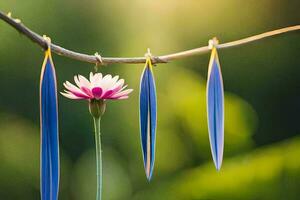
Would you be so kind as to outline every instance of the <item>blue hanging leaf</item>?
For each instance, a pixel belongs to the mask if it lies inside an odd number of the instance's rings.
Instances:
[[[220,65],[217,53],[216,48],[213,48],[212,51],[208,70],[207,91],[207,104],[208,126],[210,143],[212,154],[213,160],[217,170],[220,170],[222,163],[223,156],[224,140],[224,98],[223,83]]]
[[[155,82],[153,74],[151,60],[147,59],[145,68],[142,75],[141,79],[140,88],[140,128],[142,148],[143,153],[144,165],[145,170],[147,178],[150,182],[152,175],[154,166],[155,158],[155,140],[156,132],[157,110],[157,106],[156,93]]]
[[[40,103],[41,145],[41,161],[40,176],[41,198],[43,200],[58,200],[59,182],[59,172],[60,168],[59,159],[59,152],[58,129],[58,110],[57,95],[56,78],[54,65],[51,56],[50,49],[46,51],[45,56],[44,62],[42,67],[40,83]]]

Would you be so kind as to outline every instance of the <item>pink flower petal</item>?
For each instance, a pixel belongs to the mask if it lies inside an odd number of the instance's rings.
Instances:
[[[92,72],[90,72],[89,78],[91,83],[95,82],[94,81],[94,76]]]
[[[74,76],[74,80],[76,84],[79,88],[84,87],[89,88],[91,87],[91,83],[86,78],[81,75],[77,75],[79,76]]]
[[[96,87],[92,89],[92,91],[94,98],[99,99],[100,99],[103,92],[102,88],[98,87]]]
[[[102,77],[103,77],[102,74],[103,73],[95,73],[94,76],[94,81],[101,81]]]
[[[81,84],[81,87],[85,87],[90,88],[91,86],[91,84],[88,79],[87,79],[83,76],[82,75],[78,75],[78,78]]]
[[[101,98],[103,99],[107,99],[119,92],[122,88],[123,87],[119,86],[111,90],[106,91],[102,96]]]
[[[70,99],[83,99],[83,98],[75,96],[74,94],[66,93],[60,92],[62,95]]]
[[[90,99],[90,97],[86,95],[80,94],[82,93],[72,92],[71,90],[71,93],[78,97],[86,99]]]
[[[134,90],[132,89],[129,89],[119,92],[112,96],[112,98],[118,98],[124,96],[126,96]]]
[[[127,87],[127,85],[123,87],[121,86],[123,85],[120,85],[118,86],[113,89],[111,90],[113,90],[113,94],[111,96],[117,93],[122,91],[123,89]]]
[[[117,75],[115,76],[111,79],[111,87],[115,87],[116,84],[119,78],[119,76]]]
[[[91,98],[93,98],[93,94],[89,88],[83,86],[82,88],[81,86],[81,90],[87,95]]]
[[[70,92],[79,94],[85,96],[86,96],[86,94],[74,85],[67,81],[68,82],[64,83],[65,88],[69,90]]]
[[[105,76],[104,76],[101,82],[101,88],[104,90],[102,91],[106,91],[110,90],[115,87],[115,78],[114,80],[110,74]]]
[[[80,92],[80,89],[71,83],[67,81],[62,85],[64,85],[66,89],[75,91]]]
[[[109,90],[105,92],[101,97],[103,99],[105,99],[109,97],[116,92],[112,91],[114,90]]]
[[[89,76],[91,85],[91,87],[101,86],[99,85],[95,85],[100,82],[101,82],[102,78],[102,74],[101,73],[97,73],[93,74],[94,73],[90,72],[90,78]]]
[[[115,84],[115,87],[120,87],[118,86],[122,87],[124,84],[124,79],[122,79],[118,80]]]

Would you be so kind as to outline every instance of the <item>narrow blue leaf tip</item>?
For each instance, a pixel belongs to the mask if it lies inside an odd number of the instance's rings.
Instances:
[[[224,94],[223,83],[220,65],[216,49],[213,47],[210,60],[209,67],[207,85],[207,107],[208,125],[210,144],[213,159],[216,169],[220,170],[222,164],[224,144]]]
[[[157,111],[157,107],[156,92],[154,76],[153,77],[151,61],[147,60],[145,68],[141,78],[140,91],[140,125],[141,143],[143,155],[144,165],[145,170],[148,181],[150,181],[152,177],[155,159],[155,143],[156,131]]]
[[[58,200],[59,182],[59,173],[60,169],[59,160],[59,153],[58,130],[58,112],[57,93],[56,80],[55,69],[51,58],[50,49],[46,53],[44,62],[42,68],[40,83],[40,104],[41,144],[40,148],[41,152],[40,172],[41,178],[40,176],[41,198],[43,200]]]

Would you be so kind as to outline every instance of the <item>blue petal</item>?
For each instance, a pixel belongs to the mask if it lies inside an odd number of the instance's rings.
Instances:
[[[210,60],[208,76],[207,85],[207,105],[208,123],[209,137],[213,160],[217,170],[220,170],[222,163],[223,156],[224,140],[224,98],[223,83],[220,65],[216,49],[215,48],[212,50],[212,54]]]
[[[157,111],[156,90],[155,86],[155,82],[152,70],[151,61],[148,60],[141,78],[140,91],[140,128],[142,148],[143,153],[144,165],[147,178],[151,180],[152,175],[154,166],[155,156],[155,139],[156,131]]]
[[[58,130],[58,119],[57,94],[56,79],[55,70],[49,50],[46,53],[44,63],[42,67],[41,77],[40,84],[40,112],[41,134],[41,172],[40,170],[41,197],[42,200],[58,200],[59,180],[59,153]]]

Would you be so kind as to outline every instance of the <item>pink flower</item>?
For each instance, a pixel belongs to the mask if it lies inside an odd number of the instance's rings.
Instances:
[[[94,75],[91,71],[90,76],[88,81],[83,75],[74,76],[74,80],[77,86],[76,86],[68,81],[65,82],[64,85],[67,90],[63,90],[65,91],[60,93],[66,97],[72,99],[98,99],[96,100],[103,99],[101,100],[110,99],[127,99],[129,94],[134,90],[128,89],[124,90],[128,85],[123,86],[124,84],[124,79],[119,79],[119,76],[115,76],[113,77],[109,74],[103,77],[101,73],[96,73]]]

